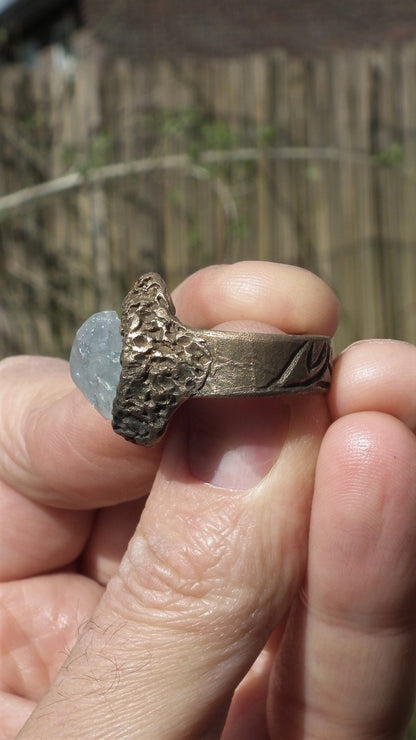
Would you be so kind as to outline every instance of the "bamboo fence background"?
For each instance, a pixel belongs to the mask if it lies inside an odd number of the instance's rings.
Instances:
[[[150,269],[162,272],[171,287],[192,271],[209,263],[247,259],[283,261],[313,269],[334,287],[344,308],[336,342],[338,350],[357,338],[382,335],[416,341],[416,42],[374,50],[339,52],[329,57],[308,60],[295,58],[282,51],[227,59],[163,61],[146,64],[110,57],[81,32],[75,58],[64,57],[57,49],[48,50],[32,69],[16,65],[0,67],[0,357],[16,352],[67,355],[75,329],[95,310],[117,307],[137,275]]]

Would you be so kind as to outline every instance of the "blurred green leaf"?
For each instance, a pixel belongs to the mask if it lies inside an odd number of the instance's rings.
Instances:
[[[403,151],[403,147],[397,142],[393,142],[390,146],[379,152],[376,156],[376,160],[378,164],[385,166],[396,166],[402,164],[404,155]]]

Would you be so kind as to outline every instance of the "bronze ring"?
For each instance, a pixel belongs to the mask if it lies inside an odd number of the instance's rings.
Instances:
[[[292,393],[326,392],[330,386],[331,374],[331,337],[323,336],[272,334],[203,330],[187,327],[176,318],[174,306],[163,280],[156,273],[147,273],[139,279],[124,300],[121,327],[123,342],[121,357],[121,375],[113,405],[113,427],[116,432],[134,443],[150,446],[156,443],[165,432],[170,416],[185,399],[194,396],[234,397],[239,396],[269,396]]]

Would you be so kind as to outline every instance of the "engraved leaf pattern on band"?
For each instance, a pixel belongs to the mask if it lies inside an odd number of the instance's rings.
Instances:
[[[313,385],[315,389],[327,390],[330,385],[330,380],[328,377],[328,369],[331,363],[331,348],[323,339],[320,343],[315,336],[314,338],[306,338],[301,346],[297,348],[289,362],[275,382],[283,386],[288,389],[294,387],[300,390],[304,387],[307,388]]]
[[[192,396],[262,396],[292,393],[325,392],[329,388],[332,370],[330,337],[320,336],[270,334],[200,330],[183,325],[175,315],[175,310],[163,279],[155,273],[148,273],[139,279],[124,300],[121,327],[123,346],[121,357],[121,374],[113,406],[113,426],[115,431],[131,442],[148,446],[155,444],[165,431],[170,417],[182,402]]]

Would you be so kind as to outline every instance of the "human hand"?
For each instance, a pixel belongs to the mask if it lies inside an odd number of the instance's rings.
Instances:
[[[173,420],[165,443],[151,450],[132,446],[117,436],[72,386],[66,363],[42,358],[11,358],[0,365],[0,512],[2,552],[1,570],[2,704],[2,738],[13,738],[30,714],[20,738],[214,738],[354,738],[399,737],[411,710],[414,692],[416,516],[416,407],[415,348],[398,342],[355,344],[337,360],[330,395],[275,399],[193,400],[182,407]],[[331,333],[336,325],[338,305],[322,281],[297,268],[260,263],[243,263],[201,271],[181,285],[174,297],[180,319],[193,326],[208,327],[230,321],[260,322],[290,333]]]

